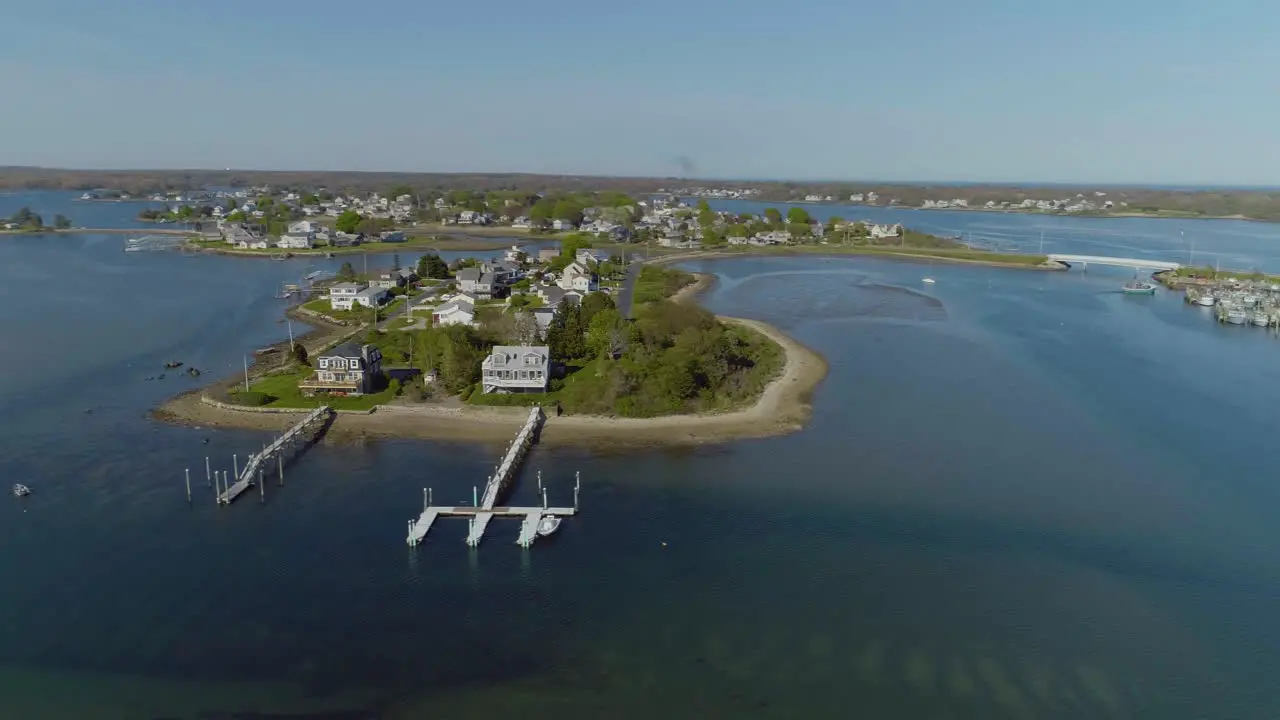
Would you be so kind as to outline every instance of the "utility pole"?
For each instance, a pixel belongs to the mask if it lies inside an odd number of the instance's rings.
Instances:
[[[243,355],[244,369],[244,377],[245,391],[248,392],[250,387],[249,383],[249,379],[247,363],[247,355]]]

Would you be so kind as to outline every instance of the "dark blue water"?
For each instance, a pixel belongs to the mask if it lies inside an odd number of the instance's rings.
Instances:
[[[1273,718],[1280,710],[1273,679],[1280,666],[1280,570],[1273,418],[1280,401],[1280,340],[1260,329],[1219,326],[1169,293],[1140,299],[1115,292],[1127,273],[1056,274],[856,259],[742,259],[697,265],[722,279],[707,303],[716,311],[771,321],[826,356],[832,371],[816,395],[812,426],[790,437],[636,455],[535,449],[529,470],[542,470],[554,499],[569,500],[573,471],[582,471],[584,513],[526,554],[514,546],[516,525],[495,523],[479,551],[464,548],[464,523],[441,524],[416,552],[403,547],[405,525],[429,485],[440,502],[462,501],[497,458],[493,446],[396,441],[317,446],[286,472],[285,487],[219,510],[203,480],[205,455],[219,468],[267,440],[262,433],[172,427],[147,419],[149,407],[196,383],[185,376],[146,381],[174,357],[221,375],[238,373],[243,353],[285,335],[275,289],[308,265],[169,253],[122,253],[120,237],[0,237],[0,278],[15,300],[0,306],[11,349],[0,363],[0,479],[28,481],[36,494],[0,504],[0,716],[31,718],[193,718],[203,711],[377,708],[387,717],[491,717],[504,711],[567,717],[839,717],[970,718]],[[192,468],[197,502],[185,504],[182,469]],[[515,499],[533,501],[526,482]]]

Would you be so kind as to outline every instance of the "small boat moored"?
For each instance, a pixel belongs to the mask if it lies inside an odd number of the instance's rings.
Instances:
[[[31,494],[30,488],[20,483],[16,483],[13,487],[12,491],[15,497],[25,497]]]
[[[541,518],[537,532],[541,536],[548,536],[554,533],[559,529],[561,522],[561,518],[554,515],[546,515]]]
[[[933,284],[936,282],[933,278],[927,277],[923,278],[922,277],[922,282],[928,284]]]
[[[1214,295],[1209,293],[1205,293],[1198,296],[1195,301],[1197,305],[1208,307],[1212,307],[1216,302]]]
[[[1251,316],[1251,320],[1254,325],[1260,327],[1266,327],[1270,325],[1270,318],[1268,314],[1260,310],[1256,310]]]
[[[1230,324],[1239,325],[1245,325],[1248,321],[1248,315],[1243,309],[1233,308],[1228,310],[1225,316],[1225,321]]]

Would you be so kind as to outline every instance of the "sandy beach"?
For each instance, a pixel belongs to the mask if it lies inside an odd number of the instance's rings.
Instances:
[[[636,419],[601,416],[549,416],[540,439],[544,445],[574,446],[643,447],[698,444],[785,434],[801,430],[811,415],[810,394],[827,374],[826,360],[772,326],[755,320],[721,317],[724,322],[742,325],[764,334],[782,347],[786,357],[783,369],[753,404],[733,411]],[[368,437],[384,437],[500,443],[508,441],[527,415],[527,409],[479,407],[455,402],[386,405],[369,414],[341,413],[328,434],[327,442],[357,442]],[[175,397],[156,410],[154,416],[165,421],[210,428],[227,427],[279,431],[292,424],[299,413],[267,413],[221,408],[203,401],[203,389]],[[681,290],[672,300],[688,303],[714,284],[714,276],[699,274],[697,282]]]

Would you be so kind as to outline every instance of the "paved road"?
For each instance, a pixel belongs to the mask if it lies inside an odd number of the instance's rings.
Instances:
[[[616,304],[622,316],[626,319],[632,318],[634,287],[642,268],[642,262],[634,259],[628,267],[627,274],[616,298]]]

